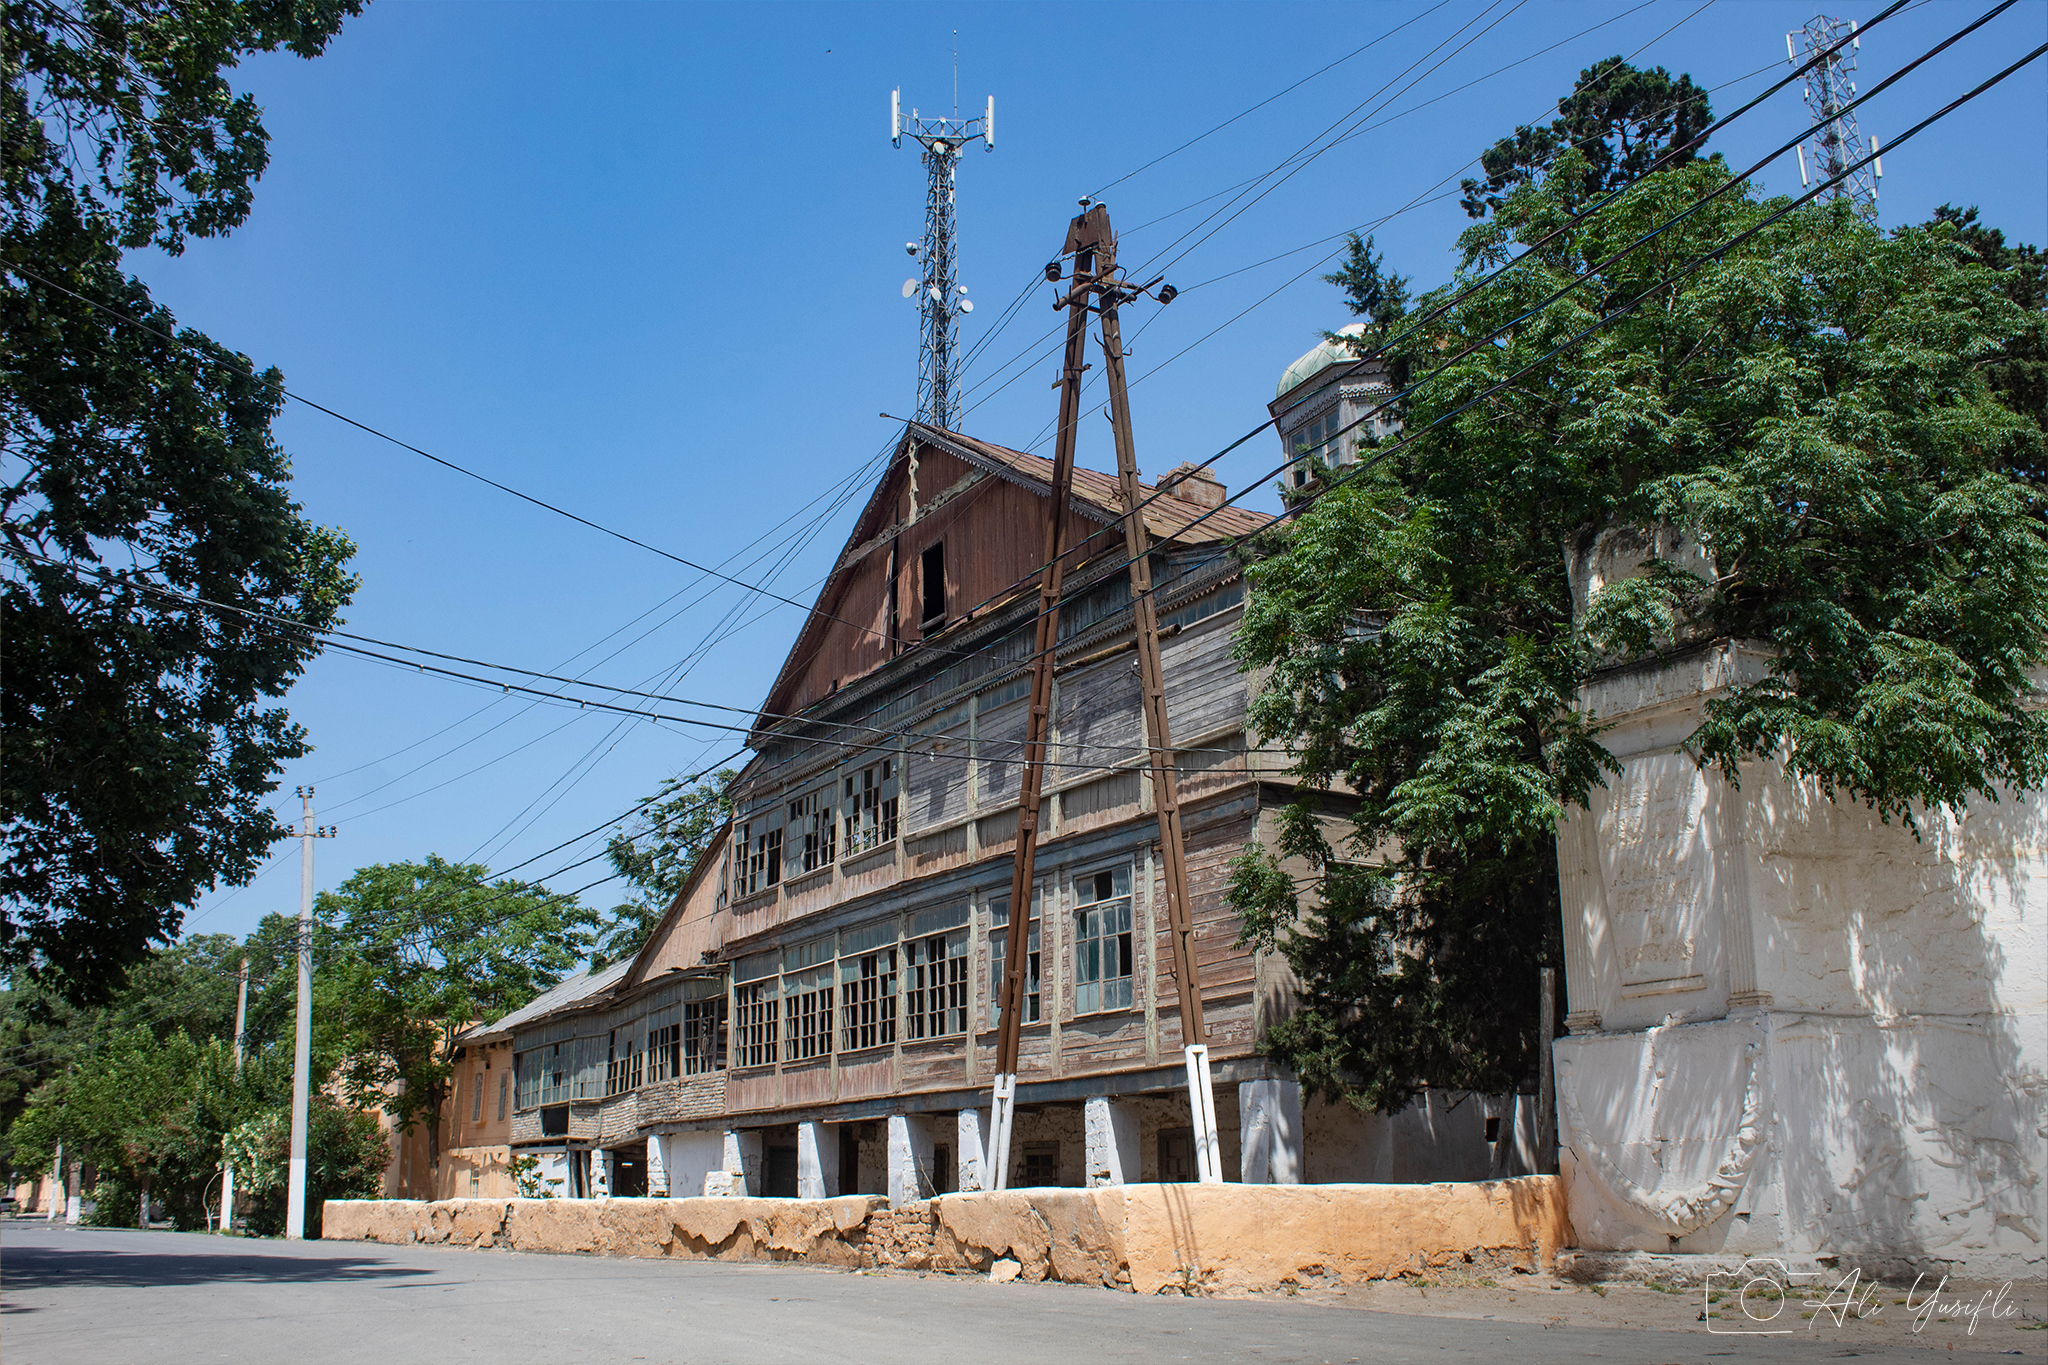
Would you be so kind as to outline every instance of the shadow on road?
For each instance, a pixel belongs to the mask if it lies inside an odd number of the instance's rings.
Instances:
[[[38,1247],[16,1244],[6,1247],[5,1281],[10,1294],[51,1287],[153,1287],[231,1283],[328,1283],[391,1280],[431,1274],[427,1269],[401,1266],[357,1256],[289,1256],[212,1252],[186,1254]]]

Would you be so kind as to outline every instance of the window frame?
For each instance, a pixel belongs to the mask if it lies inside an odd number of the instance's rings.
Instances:
[[[968,989],[968,934],[964,928],[955,928],[906,940],[904,958],[906,976],[903,1041],[924,1042],[967,1033]]]
[[[787,828],[792,831],[789,851],[793,862],[800,862],[804,874],[828,868],[836,861],[839,817],[835,799],[838,783],[834,781],[814,788],[788,802]],[[797,856],[796,839],[802,839],[801,855]]]
[[[880,848],[896,840],[900,826],[900,774],[893,758],[885,758],[843,776],[840,805],[842,820],[842,861]]]
[[[1137,964],[1134,905],[1129,864],[1086,871],[1073,879],[1074,900],[1072,910],[1075,1016],[1126,1011],[1136,1007],[1135,981]],[[1105,965],[1105,959],[1121,970],[1111,975]],[[1087,893],[1094,899],[1081,899]]]
[[[1001,1023],[1002,972],[1006,964],[1010,897],[1006,895],[990,901],[990,926],[988,932],[989,975],[987,1013],[989,1030],[999,1028]],[[1025,991],[1022,1025],[1027,1026],[1044,1022],[1042,1003],[1042,915],[1034,914],[1027,924]],[[1035,894],[1033,900],[1035,906],[1040,898]]]
[[[839,960],[841,1015],[840,1052],[844,1054],[892,1046],[897,1042],[901,991],[899,946],[893,942],[860,951],[843,953]]]

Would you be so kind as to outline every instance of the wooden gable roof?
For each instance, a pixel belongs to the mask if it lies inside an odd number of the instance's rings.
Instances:
[[[805,711],[838,687],[886,663],[897,641],[888,636],[890,608],[901,582],[887,582],[886,549],[894,544],[912,565],[928,539],[949,529],[974,551],[972,563],[948,565],[948,579],[961,578],[965,610],[986,612],[1033,590],[1043,551],[1043,500],[1051,494],[1051,460],[918,422],[907,423],[890,464],[875,486],[763,703],[756,727]],[[1145,523],[1154,541],[1190,546],[1226,542],[1257,532],[1272,520],[1267,514],[1231,506],[1216,508],[1141,481]],[[1076,467],[1070,506],[1081,522],[1068,536],[1069,546],[1080,546],[1120,523],[1122,501],[1114,474]]]

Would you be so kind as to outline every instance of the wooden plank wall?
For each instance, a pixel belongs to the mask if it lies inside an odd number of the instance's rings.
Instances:
[[[1241,722],[1247,705],[1246,680],[1229,652],[1238,612],[1224,612],[1192,627],[1162,644],[1162,662],[1167,688],[1169,725],[1176,740],[1203,734]]]
[[[1055,756],[1064,767],[1051,775],[1055,783],[1066,784],[1085,778],[1082,766],[1105,768],[1135,761],[1144,742],[1140,712],[1141,690],[1133,651],[1061,677],[1055,722],[1061,742]]]

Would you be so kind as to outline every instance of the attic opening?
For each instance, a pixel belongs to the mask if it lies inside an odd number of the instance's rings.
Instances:
[[[922,609],[920,615],[920,629],[923,634],[932,634],[943,628],[947,618],[946,604],[944,542],[940,541],[925,549],[921,556],[921,587]]]

